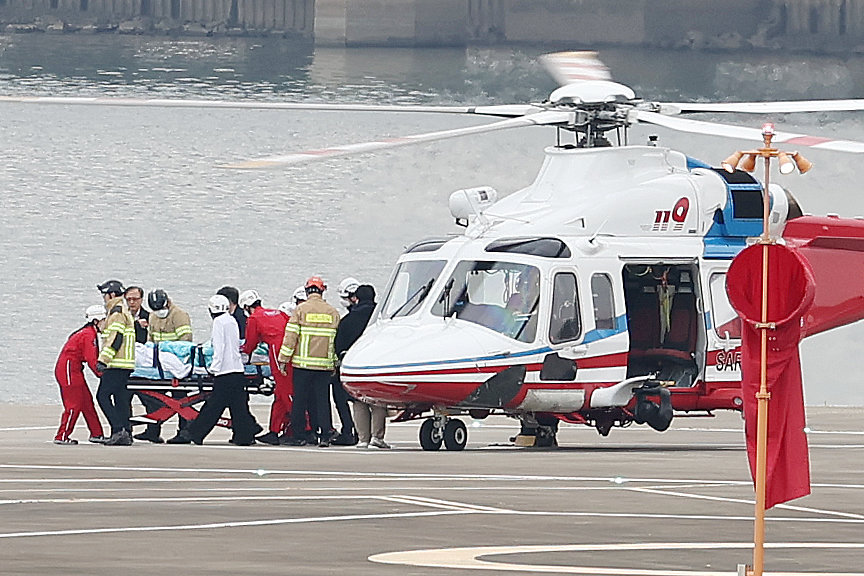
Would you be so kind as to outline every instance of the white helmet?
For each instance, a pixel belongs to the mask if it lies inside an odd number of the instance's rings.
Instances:
[[[94,320],[102,320],[106,318],[106,311],[104,306],[100,305],[91,305],[86,309],[85,314],[85,318],[87,322],[91,322]]]
[[[282,303],[278,306],[278,310],[288,316],[292,316],[296,308],[296,304],[292,301],[287,301]]]
[[[238,304],[241,308],[247,307],[261,300],[259,293],[253,289],[249,289],[251,290],[246,290],[239,295]]]
[[[338,293],[339,297],[343,298],[347,298],[355,292],[360,285],[360,282],[356,279],[352,277],[347,277],[340,282],[338,286]]]
[[[300,285],[293,293],[292,298],[297,302],[306,301],[308,298],[305,287]]]
[[[219,314],[228,312],[230,308],[230,304],[228,300],[225,296],[217,294],[211,297],[208,302],[208,308],[211,314]]]

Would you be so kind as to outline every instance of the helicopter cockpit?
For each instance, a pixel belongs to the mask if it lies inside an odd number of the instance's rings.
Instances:
[[[432,307],[431,312],[434,316],[453,317],[480,325],[521,342],[533,342],[536,336],[540,295],[540,272],[537,267],[526,264],[496,261],[462,261],[455,268]]]

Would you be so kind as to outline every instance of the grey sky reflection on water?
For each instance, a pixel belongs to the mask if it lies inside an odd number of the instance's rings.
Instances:
[[[260,290],[267,305],[278,306],[308,274],[320,273],[333,284],[351,274],[382,287],[402,247],[422,237],[455,232],[445,200],[454,189],[487,184],[507,195],[530,182],[542,160],[543,147],[554,142],[554,129],[544,128],[494,134],[274,171],[236,172],[217,168],[225,161],[482,123],[483,119],[411,114],[382,116],[366,113],[178,110],[0,104],[5,146],[0,181],[0,291],[7,297],[0,325],[0,400],[31,403],[57,402],[52,363],[66,336],[81,324],[84,307],[99,300],[94,284],[113,276],[152,289],[160,286],[192,314],[196,341],[207,338],[206,298],[225,283]],[[110,95],[233,99],[247,98],[349,102],[479,104],[540,101],[555,87],[531,49],[339,50],[261,39],[184,40],[134,37],[0,36],[0,94]],[[608,49],[600,54],[615,76],[645,96],[672,101],[862,97],[862,58],[713,54]],[[813,404],[864,404],[854,365],[864,328],[853,325],[810,339],[803,346],[807,400]],[[807,212],[860,215],[864,209],[852,171],[856,156],[814,151],[808,154],[817,167],[807,176],[782,178]],[[659,133],[661,143],[714,164],[746,143],[636,126],[630,142],[644,142],[650,133]],[[815,114],[776,118],[779,129],[864,140],[860,114]],[[758,126],[763,118],[716,116],[716,120]]]

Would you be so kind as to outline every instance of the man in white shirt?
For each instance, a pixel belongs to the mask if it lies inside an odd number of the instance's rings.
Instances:
[[[191,422],[188,427],[167,442],[174,444],[202,444],[204,439],[212,430],[227,406],[230,413],[233,431],[233,443],[237,445],[254,445],[255,423],[248,408],[248,396],[245,391],[245,383],[244,368],[240,354],[240,340],[238,324],[229,313],[230,303],[226,297],[218,294],[210,298],[208,306],[213,322],[211,337],[213,356],[208,370],[214,375],[213,392],[205,402],[196,419]]]

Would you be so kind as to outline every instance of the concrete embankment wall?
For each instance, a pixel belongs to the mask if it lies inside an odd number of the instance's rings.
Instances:
[[[0,0],[0,28],[10,32],[47,31],[114,31],[129,33],[226,34],[265,33],[309,37],[319,44],[350,46],[439,46],[478,43],[523,43],[576,46],[635,45],[708,49],[738,49],[747,48],[864,51],[864,0],[645,0]]]
[[[64,31],[139,33],[171,33],[195,35],[211,34],[272,33],[312,37],[314,23],[314,0],[0,0],[0,21],[9,32]]]

